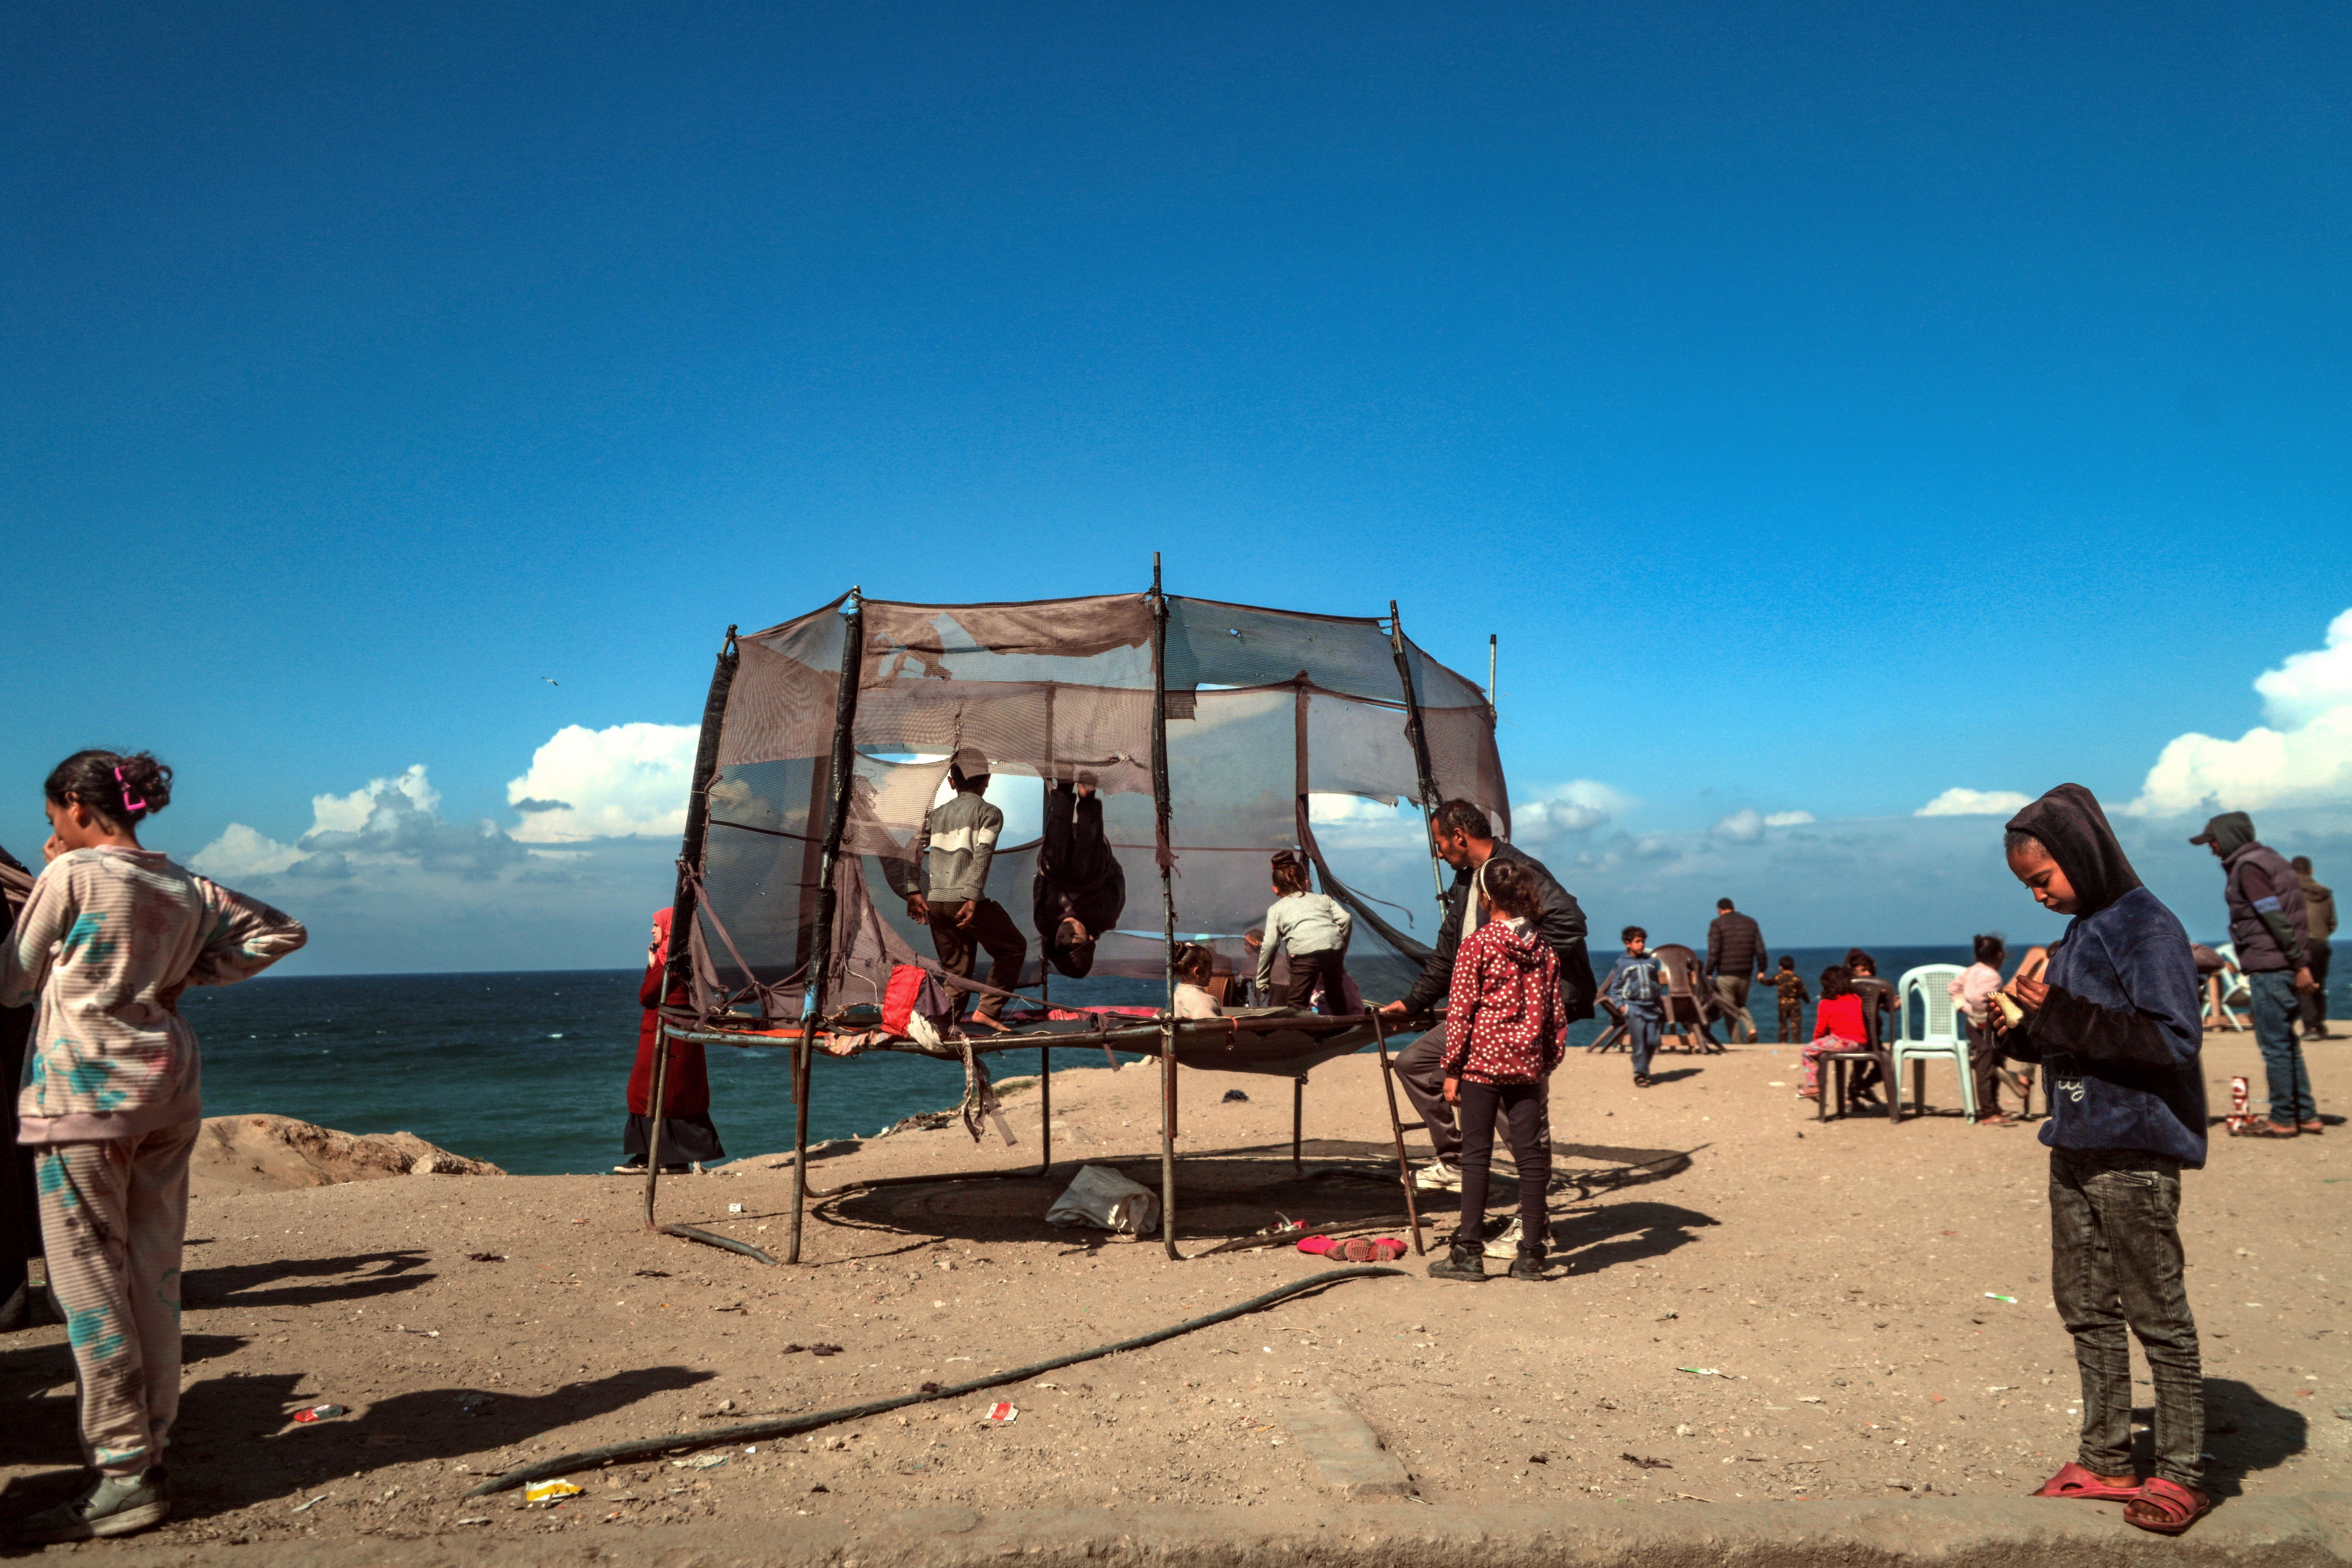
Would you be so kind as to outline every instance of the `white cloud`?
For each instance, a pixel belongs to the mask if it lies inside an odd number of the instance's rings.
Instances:
[[[400,793],[415,808],[428,814],[437,811],[441,797],[427,781],[425,764],[413,764],[395,779],[374,778],[368,785],[347,795],[323,795],[313,796],[314,831],[356,832],[363,829],[375,810],[379,799],[388,792]]]
[[[2011,816],[2032,803],[2032,797],[2019,792],[2003,790],[1983,791],[1963,787],[1949,788],[1913,813],[1913,816]]]
[[[2352,609],[2329,623],[2323,650],[2293,653],[2278,668],[2265,671],[2252,683],[2273,724],[2253,728],[2234,741],[2191,732],[2168,742],[2143,783],[2140,795],[2124,809],[2132,816],[2159,816],[2212,810],[2337,805],[2352,802]]]
[[[1753,843],[1762,838],[1767,828],[1811,825],[1816,820],[1811,813],[1800,810],[1785,811],[1765,815],[1749,808],[1743,808],[1719,820],[1709,831],[1712,836],[1731,843]]]
[[[1547,788],[1515,803],[1512,809],[1513,839],[1524,847],[1556,843],[1569,836],[1584,835],[1612,819],[1631,804],[1627,796],[1597,781],[1580,779]]]
[[[508,797],[524,819],[512,837],[523,842],[544,843],[636,836],[674,837],[682,832],[698,731],[691,726],[631,722],[599,731],[568,725],[535,752],[527,773],[508,783]]]
[[[192,867],[208,877],[229,883],[258,876],[273,875],[286,870],[304,855],[299,848],[277,842],[245,824],[230,823],[215,841],[190,858]]]

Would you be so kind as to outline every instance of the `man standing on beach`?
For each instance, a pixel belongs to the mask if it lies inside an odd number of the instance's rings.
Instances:
[[[2240,811],[2215,816],[2189,843],[2208,846],[2224,866],[2231,940],[2236,946],[2238,965],[2251,992],[2254,1032],[2265,1065],[2270,1107],[2268,1119],[2255,1119],[2246,1135],[2285,1138],[2323,1131],[2305,1061],[2293,1030],[2301,996],[2317,989],[2308,965],[2305,900],[2297,875],[2284,858],[2257,840],[2250,816]]]
[[[974,973],[978,951],[985,949],[992,960],[987,984],[1008,992],[1019,984],[1027,955],[1026,940],[1002,905],[987,898],[987,881],[1004,819],[1002,811],[983,797],[991,779],[987,758],[975,748],[965,747],[956,751],[949,769],[952,798],[929,809],[916,846],[919,883],[907,900],[909,919],[930,927],[941,966],[950,974],[968,979]],[[977,1010],[977,1021],[990,1029],[1000,1029],[1004,996],[984,996]]]
[[[1737,911],[1732,900],[1723,897],[1717,903],[1718,913],[1709,927],[1706,968],[1725,1016],[1731,1044],[1740,1043],[1743,1029],[1747,1042],[1755,1042],[1759,1036],[1747,1003],[1750,982],[1765,980],[1766,950],[1757,921]]]
[[[1450,994],[1456,952],[1463,940],[1478,927],[1480,879],[1488,862],[1496,860],[1524,866],[1534,877],[1538,906],[1532,921],[1537,934],[1559,958],[1563,1021],[1572,1022],[1594,1016],[1596,987],[1586,945],[1587,921],[1578,901],[1533,858],[1495,837],[1485,810],[1467,800],[1447,800],[1432,817],[1433,851],[1456,871],[1434,948],[1406,997],[1383,1006],[1383,1014],[1397,1015],[1424,1011]],[[1443,1026],[1423,1035],[1398,1055],[1394,1070],[1432,1137],[1434,1159],[1416,1175],[1415,1185],[1426,1190],[1460,1191],[1461,1137],[1453,1107],[1444,1100],[1443,1067],[1446,1031]]]
[[[2305,901],[2307,965],[2315,985],[2304,998],[2303,1038],[2326,1039],[2333,1037],[2326,1028],[2327,984],[2331,956],[2331,940],[2337,924],[2331,889],[2316,881],[2309,857],[2297,856],[2292,861]]]

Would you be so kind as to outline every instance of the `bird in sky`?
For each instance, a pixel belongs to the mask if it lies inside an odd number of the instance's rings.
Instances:
[[[541,679],[551,686],[558,686],[561,684],[552,678],[542,677]]]

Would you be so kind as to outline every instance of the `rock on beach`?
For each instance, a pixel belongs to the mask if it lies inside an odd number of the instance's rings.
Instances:
[[[439,1174],[499,1176],[507,1173],[495,1164],[454,1153],[404,1131],[385,1134],[352,1134],[276,1114],[254,1114],[205,1119],[191,1163],[191,1192],[198,1195],[231,1195],[320,1186],[397,1176]]]

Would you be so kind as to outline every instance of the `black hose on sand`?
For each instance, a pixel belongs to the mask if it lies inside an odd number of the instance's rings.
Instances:
[[[1349,1279],[1405,1276],[1405,1269],[1367,1265],[1329,1270],[1297,1280],[1219,1310],[1123,1341],[952,1385],[803,1415],[747,1423],[695,1433],[634,1440],[567,1454],[509,1469],[474,1487],[466,1496],[481,1497],[604,1462],[646,1458],[684,1449],[779,1438],[915,1405],[957,1398],[1115,1353],[1144,1348],[1194,1331],[1241,1317],[1292,1297]]]

